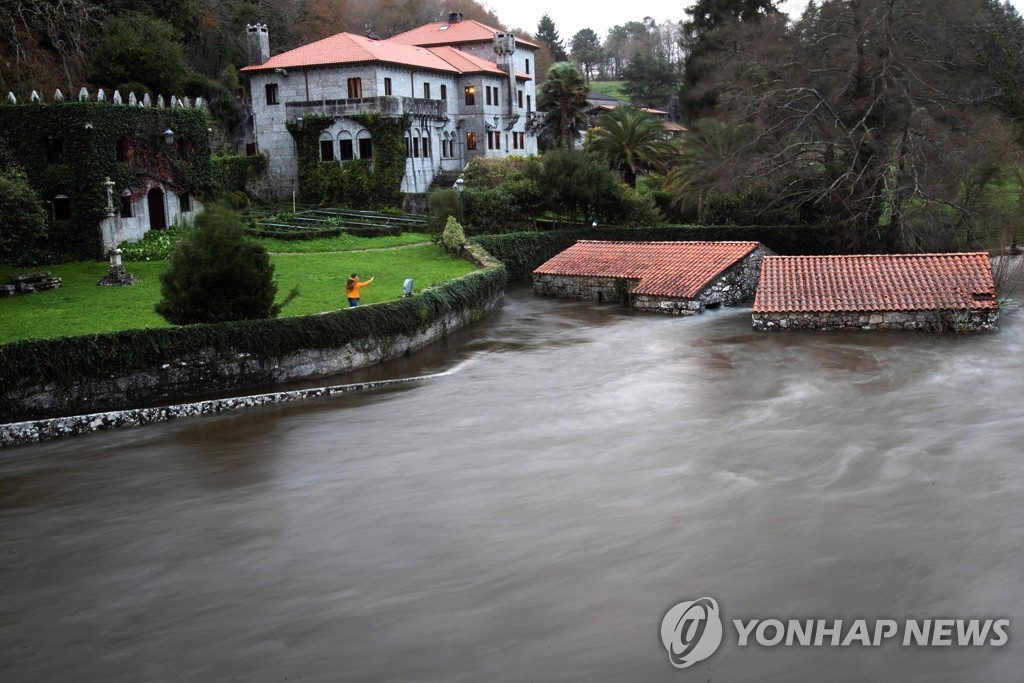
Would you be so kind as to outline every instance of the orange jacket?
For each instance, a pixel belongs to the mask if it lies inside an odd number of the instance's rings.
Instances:
[[[346,290],[347,298],[360,298],[360,289],[368,284],[372,281],[372,277],[371,280],[365,281],[355,281],[349,280],[346,285]]]

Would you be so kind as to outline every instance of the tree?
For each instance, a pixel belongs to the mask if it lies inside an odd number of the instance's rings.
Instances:
[[[575,65],[569,62],[558,62],[549,69],[545,80],[538,89],[537,104],[538,111],[544,112],[543,126],[557,146],[570,147],[580,136],[579,129],[584,125],[588,91],[585,80]]]
[[[553,21],[546,12],[539,21],[537,31],[537,37],[542,43],[548,47],[555,62],[563,62],[569,60],[563,43]]]
[[[586,153],[572,149],[556,149],[542,155],[542,167],[536,182],[549,193],[548,206],[558,212],[565,212],[571,220],[597,220],[603,223],[607,219],[620,213],[619,206],[623,193],[622,188],[609,168]]]
[[[585,77],[588,83],[592,77],[596,65],[604,59],[604,54],[599,37],[593,30],[586,28],[576,33],[571,40],[571,53],[573,58],[582,68]]]
[[[714,195],[725,195],[736,191],[743,182],[748,182],[749,175],[741,167],[743,152],[750,152],[757,136],[757,128],[748,124],[739,124],[711,119],[703,119],[694,123],[687,131],[680,146],[681,151],[676,166],[666,175],[666,190],[672,194],[674,203],[686,211],[693,210],[700,214],[707,199]]]
[[[683,106],[689,120],[710,115],[717,99],[717,91],[709,87],[705,81],[712,66],[720,57],[722,52],[728,52],[732,43],[721,33],[736,23],[755,24],[765,17],[781,17],[774,0],[698,0],[693,6],[685,10],[690,19],[682,24],[682,46],[687,55],[684,68],[684,90],[682,100]]]
[[[977,17],[986,13],[987,0],[828,0],[820,6],[811,6],[794,28],[764,19],[755,27],[737,25],[729,36],[734,45],[743,45],[722,59],[710,81],[725,94],[717,111],[730,120],[752,122],[759,131],[759,146],[749,180],[770,183],[776,190],[772,204],[814,205],[824,213],[838,250],[870,252],[952,248],[972,241],[984,186],[995,178],[984,170],[994,160],[980,142],[999,124],[991,102],[995,84],[977,67],[974,42],[980,28]]]
[[[677,89],[677,73],[673,65],[660,52],[636,52],[622,72],[622,77],[626,82],[624,87],[634,104],[651,107],[662,105],[669,101]]]
[[[609,164],[611,168],[620,174],[628,185],[635,188],[638,174],[647,172],[663,170],[676,151],[669,138],[660,119],[646,112],[631,108],[621,107],[599,116],[596,128],[592,129],[588,149],[594,155]]]
[[[80,83],[86,56],[89,32],[97,21],[101,10],[96,4],[87,0],[65,0],[59,3],[48,0],[3,0],[0,4],[0,34],[4,37],[0,44],[0,92],[34,89],[52,92],[58,86],[71,90]]]
[[[197,225],[176,248],[169,267],[161,276],[162,299],[154,309],[170,323],[179,325],[276,317],[280,311],[298,292],[294,289],[282,303],[274,304],[277,287],[274,277],[274,268],[264,247],[245,238],[241,224],[236,215],[225,209],[210,206],[197,220]]]
[[[0,168],[0,262],[13,263],[23,263],[30,262],[41,239],[45,236],[47,229],[46,213],[41,202],[22,171],[13,167]]]
[[[115,87],[124,83],[139,83],[145,85],[151,92],[169,97],[180,93],[185,78],[189,70],[185,60],[185,51],[177,32],[169,23],[143,14],[128,13],[109,18],[94,41],[89,72],[89,80],[104,87]]]

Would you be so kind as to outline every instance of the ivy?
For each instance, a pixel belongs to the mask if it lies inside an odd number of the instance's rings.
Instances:
[[[101,258],[102,238],[99,225],[106,215],[106,192],[102,183],[107,176],[115,183],[115,191],[130,187],[133,197],[144,195],[151,181],[158,181],[199,196],[207,195],[213,189],[207,117],[202,109],[142,107],[111,103],[70,101],[45,104],[0,104],[0,135],[26,173],[30,183],[44,201],[49,202],[58,195],[67,195],[71,209],[70,220],[54,220],[52,208],[48,211],[52,225],[50,232],[50,258],[56,260]],[[116,160],[120,140],[128,140],[129,156],[124,162]],[[172,149],[163,141],[162,132],[169,128],[175,132],[175,144]]]
[[[405,134],[409,126],[409,117],[389,118],[374,112],[348,116],[369,131],[373,147],[373,160],[353,160],[342,163],[320,161],[320,134],[334,123],[335,118],[314,114],[304,115],[302,129],[291,121],[286,126],[296,143],[297,165],[300,198],[302,202],[341,206],[356,209],[380,209],[400,206],[402,198],[400,188],[406,167],[406,153]]]

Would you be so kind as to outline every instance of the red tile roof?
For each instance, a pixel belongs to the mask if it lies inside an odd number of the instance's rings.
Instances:
[[[987,253],[953,253],[949,254],[920,254],[766,257],[763,263],[753,311],[766,313],[789,312],[827,312],[914,311],[945,309],[998,309],[990,261]]]
[[[581,240],[537,268],[533,273],[540,274],[620,278],[640,280],[631,293],[684,298],[692,298],[705,288],[716,276],[752,252],[758,246],[758,242],[614,242]]]
[[[261,71],[279,68],[292,68],[368,62],[384,62],[448,72],[459,72],[456,68],[439,56],[424,48],[379,41],[348,33],[340,33],[272,57],[263,64],[244,67],[241,71]]]
[[[463,20],[456,23],[436,22],[424,25],[394,36],[388,40],[402,44],[424,46],[453,45],[476,42],[489,42],[493,40],[493,34],[504,31],[486,25],[474,20]],[[538,44],[516,36],[516,42],[534,48],[540,48]]]
[[[495,63],[449,46],[424,48],[448,63],[460,73],[490,73],[505,76],[508,72],[500,68]],[[531,80],[531,76],[517,72],[516,76],[521,79]]]

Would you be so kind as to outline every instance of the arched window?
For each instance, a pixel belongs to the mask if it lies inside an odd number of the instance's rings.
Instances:
[[[320,157],[321,161],[328,162],[334,161],[336,157],[335,152],[334,139],[332,135],[326,131],[320,134]]]
[[[338,136],[339,154],[339,158],[342,162],[354,159],[354,152],[352,134],[348,131],[341,131]]]
[[[359,159],[372,159],[373,153],[372,143],[369,131],[363,130],[357,134],[358,152]]]
[[[130,218],[134,216],[134,209],[131,195],[131,191],[129,188],[125,188],[121,193],[120,202],[120,216],[123,218]]]

